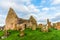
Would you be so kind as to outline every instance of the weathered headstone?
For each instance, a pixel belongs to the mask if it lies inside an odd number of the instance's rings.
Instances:
[[[24,31],[20,31],[20,37],[23,37],[25,35]]]
[[[2,40],[3,39],[7,38],[10,34],[7,30],[4,30],[4,34],[2,35],[0,39]]]
[[[8,37],[9,36],[9,32],[7,31],[6,30],[4,36]]]

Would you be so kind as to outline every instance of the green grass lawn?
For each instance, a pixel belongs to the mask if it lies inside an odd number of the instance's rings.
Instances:
[[[55,29],[51,30],[49,31],[51,32],[41,32],[41,31],[37,29],[38,30],[32,31],[31,29],[27,29],[23,32],[25,32],[25,36],[23,37],[18,36],[20,32],[18,31],[8,31],[10,32],[10,36],[9,34],[8,38],[3,39],[4,40],[60,40],[60,30],[53,30]],[[1,36],[5,33],[3,31],[0,31],[0,36]],[[1,40],[2,40],[2,39],[1,39]]]

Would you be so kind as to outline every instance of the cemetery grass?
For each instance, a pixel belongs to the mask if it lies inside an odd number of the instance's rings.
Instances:
[[[60,30],[50,29],[50,31],[48,32],[41,32],[40,29],[38,29],[34,31],[31,30],[31,29],[27,29],[23,32],[25,32],[25,36],[21,37],[19,35],[20,31],[14,31],[16,30],[12,31],[10,30],[8,31],[10,34],[7,38],[1,39],[0,40],[60,40]],[[0,31],[0,37],[5,33],[2,31]]]

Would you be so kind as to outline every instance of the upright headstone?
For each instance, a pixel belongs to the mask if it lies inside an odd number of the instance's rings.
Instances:
[[[20,37],[23,37],[25,35],[24,31],[20,31]]]
[[[4,33],[3,37],[7,37],[11,34],[6,30],[4,32]]]

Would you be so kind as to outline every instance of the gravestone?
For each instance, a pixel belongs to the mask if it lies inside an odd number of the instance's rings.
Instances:
[[[8,37],[10,33],[7,31],[5,31],[4,36]]]
[[[25,35],[24,31],[20,31],[20,37],[23,37]]]

